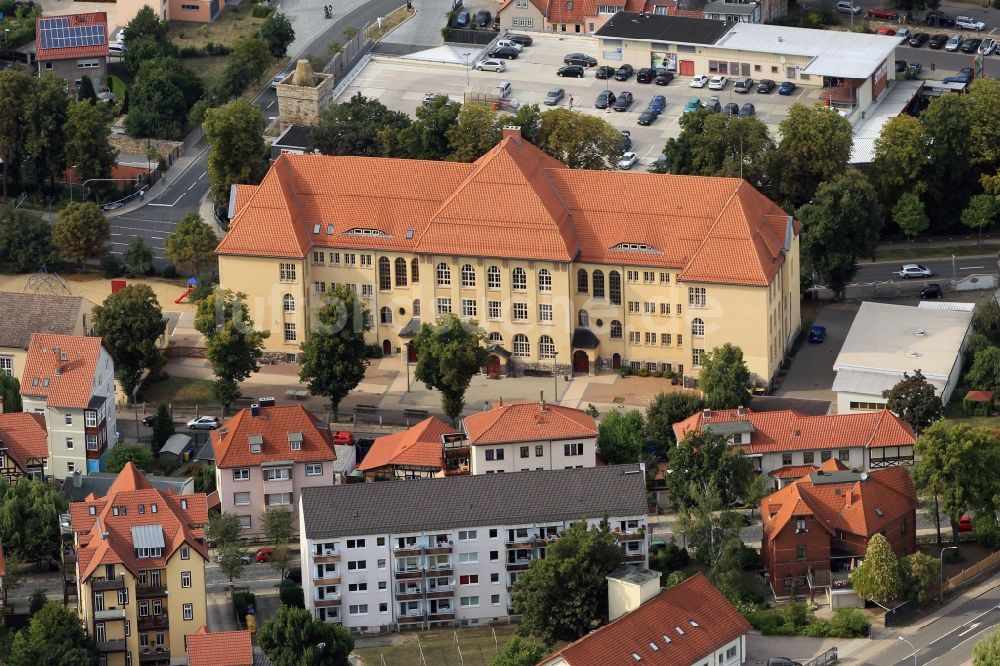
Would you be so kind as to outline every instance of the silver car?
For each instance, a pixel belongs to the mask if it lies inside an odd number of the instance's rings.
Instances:
[[[496,72],[502,72],[506,71],[506,65],[504,60],[498,59],[485,59],[476,64],[475,68],[480,71],[486,70]]]
[[[563,88],[551,88],[546,94],[542,102],[546,105],[553,106],[559,103],[565,97],[565,92]]]
[[[919,264],[903,264],[897,274],[902,278],[907,279],[913,277],[933,277],[933,271]]]

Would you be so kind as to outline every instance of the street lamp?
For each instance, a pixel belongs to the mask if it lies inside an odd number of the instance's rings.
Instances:
[[[466,66],[467,89],[470,85],[469,73],[470,67],[470,62],[469,58],[472,54],[472,52],[464,52],[463,56]]]
[[[911,648],[912,652],[914,666],[917,666],[917,651],[915,647],[914,647],[912,643],[902,636],[898,636],[899,640],[904,642]]]
[[[943,605],[943,553],[948,550],[953,549],[957,550],[958,546],[949,546],[941,549],[939,556],[939,605]]]
[[[558,393],[558,373],[557,360],[558,352],[554,351],[552,355],[553,361],[553,368],[554,390],[554,404],[558,403],[559,398]]]
[[[406,373],[407,387],[406,391],[410,393],[410,385],[409,360],[410,350],[413,343],[408,341],[405,346],[406,350],[406,354],[404,358],[404,362]]]

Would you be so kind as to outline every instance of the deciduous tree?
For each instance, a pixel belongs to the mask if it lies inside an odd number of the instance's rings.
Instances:
[[[309,610],[280,605],[276,614],[259,628],[257,639],[261,648],[275,666],[348,666],[348,656],[354,647],[354,641],[348,630],[338,625],[317,620]]]
[[[670,452],[676,444],[676,439],[673,429],[673,424],[677,423],[702,410],[705,404],[701,395],[694,391],[675,391],[667,393],[660,393],[655,396],[646,411],[645,426],[646,439],[654,443],[656,447],[657,455],[662,459],[670,458]]]
[[[969,201],[968,206],[962,211],[961,216],[962,223],[974,230],[978,230],[978,246],[982,246],[982,231],[992,227],[1000,213],[1000,201],[994,196],[987,194],[981,194],[972,197]]]
[[[108,453],[106,461],[106,470],[115,473],[119,472],[125,467],[126,463],[131,462],[142,471],[147,473],[152,470],[153,456],[149,449],[143,446],[124,444],[118,444]]]
[[[809,202],[821,183],[828,181],[845,172],[852,145],[852,128],[850,123],[833,109],[820,106],[809,107],[796,103],[791,106],[785,119],[780,123],[779,132],[781,137],[773,163],[774,167],[773,176],[775,188],[780,201],[784,201],[797,208]]]
[[[519,127],[522,137],[537,146],[539,145],[539,133],[541,125],[541,119],[542,113],[537,104],[521,104],[513,115],[505,116],[501,116],[500,121],[504,126],[512,126]]]
[[[692,505],[696,500],[695,492],[703,493],[713,491],[718,494],[720,506],[727,507],[747,498],[747,490],[754,472],[752,463],[741,450],[729,446],[725,437],[705,430],[689,432],[676,446],[671,457],[671,467],[673,471],[667,478],[667,491],[673,506],[679,510]]]
[[[144,5],[125,27],[124,42],[129,48],[134,40],[143,37],[150,37],[160,41],[166,41],[168,27],[166,22],[162,21],[149,5]]]
[[[706,353],[702,361],[699,383],[707,406],[713,409],[730,409],[747,405],[750,395],[751,375],[744,360],[742,348],[730,343],[726,343]]]
[[[930,144],[927,132],[919,119],[910,115],[902,114],[892,118],[883,126],[879,136],[875,141],[874,158],[871,171],[872,181],[876,188],[882,201],[901,201],[905,193],[921,194],[926,186],[925,176],[929,163]]]
[[[41,562],[58,561],[60,553],[59,515],[67,511],[67,503],[55,486],[41,481],[23,479],[12,485],[5,483],[0,484],[0,539],[6,554],[16,556],[24,561]]]
[[[571,168],[584,169],[612,169],[618,160],[621,132],[602,118],[562,108],[542,112],[536,145],[548,154]]]
[[[242,576],[245,558],[248,556],[237,542],[230,542],[222,545],[218,549],[218,561],[219,567],[230,583]]]
[[[498,118],[497,112],[482,104],[470,103],[463,106],[455,122],[446,132],[451,150],[447,160],[461,162],[472,162],[487,152],[498,143],[501,137],[502,118]]]
[[[672,173],[679,174],[744,178],[756,187],[766,191],[770,189],[768,165],[776,146],[766,126],[755,117],[743,118],[702,111],[683,115],[680,121],[682,129],[679,136],[668,140],[664,149]]]
[[[151,446],[154,452],[158,452],[164,444],[175,432],[175,428],[169,406],[165,403],[158,403],[156,413],[152,428],[152,437]]]
[[[8,69],[0,73],[0,159],[3,169],[3,198],[7,199],[7,186],[10,175],[17,175],[24,155],[24,145],[28,123],[26,116],[28,109],[28,99],[33,93],[35,80],[32,75],[19,69]]]
[[[900,573],[901,595],[910,600],[917,603],[922,603],[932,598],[938,586],[939,570],[939,563],[934,557],[918,551],[904,557],[899,561]]]
[[[624,556],[617,538],[605,520],[600,527],[595,526],[588,529],[583,521],[575,523],[547,546],[545,559],[532,559],[529,569],[518,577],[512,594],[515,611],[521,618],[518,628],[518,634],[536,636],[549,645],[560,639],[574,640],[590,630],[594,623],[608,620],[608,608],[606,576],[621,564]]]
[[[965,378],[974,389],[991,391],[1000,396],[1000,347],[991,346],[976,353],[972,366]]]
[[[141,236],[135,236],[130,242],[124,254],[124,264],[127,272],[131,277],[146,275],[150,274],[153,270],[153,256],[152,251],[145,243]]]
[[[445,96],[438,96],[429,105],[417,107],[415,120],[407,126],[397,130],[393,125],[383,129],[379,135],[385,152],[388,156],[415,159],[442,160],[451,152],[447,132],[456,122],[461,106],[452,102]]]
[[[40,266],[56,262],[57,254],[52,239],[52,227],[50,223],[31,212],[7,206],[0,209],[0,260],[9,263],[16,271],[37,270]]]
[[[597,443],[597,453],[609,464],[613,465],[640,462],[642,457],[645,431],[642,413],[637,410],[632,410],[625,414],[613,409],[599,424]]]
[[[413,342],[418,352],[418,359],[414,378],[425,383],[428,389],[435,389],[441,392],[442,407],[453,423],[457,423],[465,404],[464,396],[473,375],[478,373],[489,356],[483,344],[486,334],[475,321],[462,321],[452,313],[440,318],[436,324],[423,323]]]
[[[973,666],[993,666],[1000,663],[1000,629],[995,629],[987,634],[977,642],[973,650]]]
[[[490,666],[535,666],[547,654],[543,645],[514,636],[493,660]]]
[[[144,63],[141,72],[128,92],[129,112],[125,124],[126,133],[133,137],[150,137],[175,140],[183,138],[187,128],[188,112],[205,92],[199,77],[190,69],[173,58],[161,57]]]
[[[103,213],[97,205],[91,202],[77,202],[68,204],[61,210],[53,230],[53,242],[59,253],[65,260],[78,262],[81,268],[86,260],[102,256],[106,250],[110,235],[110,227]]]
[[[862,598],[884,605],[897,599],[901,590],[899,564],[887,539],[881,533],[877,533],[869,539],[865,557],[861,564],[851,573],[851,581],[854,591]]]
[[[240,99],[218,108],[208,109],[203,126],[211,151],[209,155],[208,166],[213,197],[217,204],[228,202],[231,184],[257,184],[267,170],[267,151],[262,137],[264,121],[257,108],[248,100]]]
[[[317,325],[301,348],[302,352],[299,380],[307,383],[310,393],[327,397],[330,401],[330,408],[335,421],[339,419],[339,404],[364,378],[366,366],[366,351],[365,332],[370,330],[370,314],[364,305],[346,285],[340,285],[329,291],[314,319]]]
[[[127,69],[135,75],[140,76],[143,68],[149,63],[160,58],[172,58],[176,56],[176,50],[171,42],[146,35],[131,40],[124,54],[124,63]]]
[[[3,413],[19,412],[23,411],[20,393],[20,384],[18,378],[4,374],[0,374],[0,396],[3,400]]]
[[[64,90],[64,81],[49,73],[44,73],[35,81],[33,93],[27,99],[25,149],[26,158],[22,165],[24,169],[22,180],[26,179],[38,186],[42,186],[47,182],[50,191],[54,189],[56,179],[61,178],[66,166],[66,133],[68,98]]]
[[[206,339],[206,358],[212,365],[216,380],[212,391],[225,411],[240,394],[239,385],[252,374],[259,371],[259,362],[264,353],[263,344],[271,332],[256,330],[245,305],[245,294],[219,290],[199,303],[195,324],[197,329]]]
[[[912,241],[912,237],[923,233],[929,226],[929,219],[924,209],[923,203],[918,194],[912,191],[902,193],[892,210],[893,220],[902,232],[907,236],[908,242]]]
[[[883,392],[882,397],[887,400],[886,407],[910,425],[917,435],[944,415],[944,409],[941,399],[937,394],[935,387],[929,383],[922,374],[921,370],[917,369],[912,375],[904,372],[904,378],[891,388]]]
[[[293,535],[294,530],[292,513],[287,508],[281,507],[267,509],[262,515],[263,530],[266,538],[270,541],[275,542],[289,542]]]
[[[165,242],[165,252],[169,260],[180,269],[199,276],[204,268],[212,265],[214,261],[214,250],[220,241],[211,226],[205,223],[198,214],[193,212],[185,215],[180,221],[172,234],[168,235]]]
[[[395,132],[408,127],[411,121],[406,114],[390,110],[378,100],[364,97],[359,92],[343,103],[329,105],[320,112],[319,124],[310,132],[310,141],[313,148],[326,155],[368,156],[375,157],[383,155],[386,149],[378,138],[383,131]]]
[[[66,159],[68,164],[74,167],[77,176],[81,181],[110,177],[112,168],[116,164],[117,150],[112,147],[109,140],[111,132],[111,120],[107,111],[86,101],[78,101],[69,103],[66,127]]]
[[[287,54],[288,46],[295,40],[295,32],[290,22],[284,14],[279,12],[273,12],[258,29],[258,38],[264,40],[272,57],[276,59],[282,58]]]
[[[925,129],[928,147],[928,166],[924,180],[926,184],[925,201],[929,206],[933,220],[944,214],[951,218],[956,216],[978,186],[968,153],[971,118],[966,95],[945,95],[933,101],[920,116],[920,120]]]
[[[163,314],[155,294],[149,286],[144,284],[133,284],[120,291],[109,296],[94,312],[94,332],[101,337],[115,363],[115,372],[128,399],[132,400],[139,385],[143,372],[160,368],[163,362],[162,354],[157,345],[166,328]]]
[[[212,514],[209,518],[209,524],[207,532],[207,536],[210,541],[214,543],[216,547],[221,547],[239,542],[242,531],[239,518],[236,514],[224,512],[217,514]]]
[[[85,632],[84,627],[75,611],[70,610],[55,602],[49,602],[43,608],[33,615],[29,626],[18,633],[14,640],[8,662],[9,666],[65,666],[71,664],[90,664],[98,662],[93,641]]]

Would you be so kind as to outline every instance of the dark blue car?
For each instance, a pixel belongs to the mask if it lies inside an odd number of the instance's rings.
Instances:
[[[661,95],[655,95],[650,101],[648,106],[648,110],[653,111],[657,113],[661,113],[664,111],[666,104],[665,96]]]
[[[808,342],[813,343],[821,343],[825,340],[826,329],[822,326],[815,325],[810,327],[808,337]]]
[[[781,83],[778,89],[779,95],[791,95],[797,88],[796,84],[790,81],[786,81]]]

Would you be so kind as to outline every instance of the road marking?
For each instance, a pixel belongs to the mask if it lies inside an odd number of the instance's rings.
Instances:
[[[978,627],[979,627],[981,623],[975,622],[969,626],[969,628],[962,632],[958,634],[958,637],[961,637],[974,630]]]
[[[1000,604],[999,604],[975,617],[968,623],[959,626],[956,629],[966,626],[971,623],[973,623],[1000,608]],[[935,643],[952,634],[955,630],[946,633],[928,644],[927,647],[932,647]]]
[[[199,182],[195,181],[189,186],[188,191],[189,191],[195,187],[198,183]]]
[[[175,201],[169,204],[161,203],[153,203],[147,204],[150,206],[167,207],[171,207],[175,205],[183,198],[184,194],[182,193]]]
[[[970,266],[968,267],[959,267],[959,270],[965,270],[982,269],[985,267],[983,266]]]
[[[200,175],[202,176],[199,176],[198,180],[200,180],[206,176],[208,172],[207,173],[207,170]]]
[[[265,108],[265,109],[269,109],[274,105],[275,101],[272,100]]]

